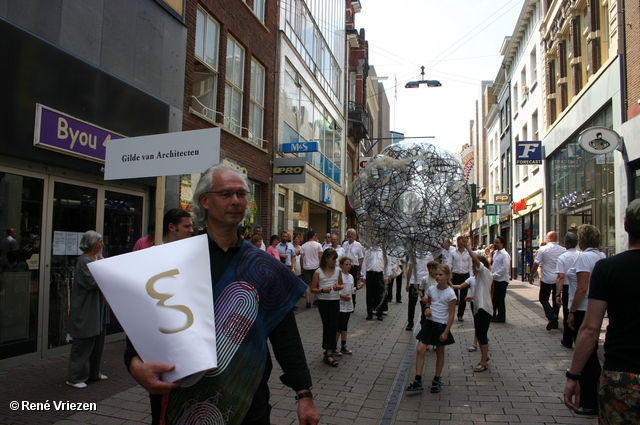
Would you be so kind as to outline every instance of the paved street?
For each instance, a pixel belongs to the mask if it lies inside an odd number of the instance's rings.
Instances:
[[[340,367],[332,368],[322,363],[321,324],[317,308],[304,309],[304,298],[299,304],[297,318],[314,384],[315,402],[324,424],[461,424],[469,425],[482,423],[597,424],[597,419],[577,416],[568,411],[561,402],[565,371],[573,353],[560,345],[561,331],[546,331],[541,307],[537,301],[538,287],[512,280],[507,293],[507,324],[492,324],[490,331],[490,353],[489,370],[482,373],[472,373],[479,360],[479,352],[469,354],[466,349],[473,341],[472,313],[467,309],[464,322],[455,321],[452,331],[457,343],[446,348],[447,357],[442,379],[444,385],[439,395],[428,392],[405,393],[404,388],[415,376],[414,358],[415,346],[414,332],[405,331],[407,311],[406,292],[402,304],[392,302],[384,322],[365,321],[364,293],[359,293],[356,313],[351,317],[349,343],[354,355],[339,357]],[[0,424],[147,424],[150,420],[147,394],[128,375],[122,361],[123,341],[106,345],[104,373],[110,377],[107,381],[92,383],[84,390],[72,389],[64,384],[67,356],[6,370],[0,372]],[[280,369],[275,365],[270,385],[272,392],[272,424],[282,425],[297,424],[294,393],[279,382]],[[10,411],[9,401],[40,403],[59,401],[96,403],[97,410],[89,412],[53,411]],[[435,354],[429,350],[423,379],[428,383],[433,375]]]

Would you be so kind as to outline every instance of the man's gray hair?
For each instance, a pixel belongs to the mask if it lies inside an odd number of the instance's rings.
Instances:
[[[200,203],[201,196],[212,190],[213,176],[217,171],[228,170],[235,172],[242,178],[245,188],[248,193],[247,197],[248,205],[250,202],[251,195],[249,192],[249,182],[247,176],[236,167],[232,165],[224,163],[219,163],[212,166],[203,173],[195,188],[192,199],[193,222],[196,227],[200,229],[205,228],[207,223],[206,216],[206,209],[204,209]]]
[[[347,229],[346,233],[352,232],[357,235],[357,233],[355,229],[351,228]]]
[[[102,235],[93,230],[89,230],[83,235],[80,242],[79,247],[84,253],[91,251],[95,244],[101,239],[102,239]]]

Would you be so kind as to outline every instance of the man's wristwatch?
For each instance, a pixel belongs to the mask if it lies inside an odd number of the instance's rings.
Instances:
[[[313,398],[313,395],[311,391],[310,390],[306,390],[296,395],[295,398],[296,402],[304,398]]]
[[[565,377],[572,380],[577,381],[580,379],[580,375],[578,374],[574,374],[570,373],[568,369],[567,370],[565,374]]]

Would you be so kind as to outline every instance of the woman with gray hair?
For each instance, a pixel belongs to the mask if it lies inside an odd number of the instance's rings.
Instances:
[[[100,372],[101,360],[108,320],[108,307],[106,301],[88,268],[88,264],[102,258],[100,253],[103,247],[102,235],[90,229],[83,236],[80,243],[80,249],[84,252],[77,260],[72,286],[69,325],[69,334],[73,338],[68,367],[68,377],[66,384],[78,389],[87,388],[86,380],[103,380],[108,378]]]

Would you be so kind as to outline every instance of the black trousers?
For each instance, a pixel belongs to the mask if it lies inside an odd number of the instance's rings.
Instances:
[[[419,297],[418,286],[420,285],[415,284],[411,284],[410,286],[408,298],[409,298],[408,305],[408,325],[414,326],[414,320],[415,316],[416,304],[419,303],[421,311],[419,319],[419,323],[422,324],[424,317],[424,312],[426,308],[424,304],[419,301]]]
[[[356,288],[357,288],[358,282],[358,277],[361,267],[352,262],[352,266],[350,270],[350,273],[353,278],[354,286]],[[354,309],[355,312],[356,300],[356,293],[352,293],[352,298]]]
[[[463,318],[466,307],[467,302],[465,300],[468,294],[468,287],[459,290],[455,290],[456,295],[458,298],[458,309],[457,316]],[[455,285],[459,285],[463,283],[468,279],[470,275],[469,273],[463,274],[453,273],[452,278],[452,283]]]
[[[389,283],[387,285],[387,296],[386,298],[387,302],[391,302],[393,298],[393,291],[394,281],[395,279],[396,291],[396,302],[400,302],[402,298],[402,287],[403,277],[401,273],[394,279]]]
[[[506,321],[506,307],[505,298],[506,300],[507,287],[509,283],[508,281],[494,281],[494,291],[492,300],[494,312],[493,313],[493,318],[498,321],[502,322]]]
[[[378,317],[382,317],[383,309],[383,297],[385,289],[385,284],[383,274],[383,272],[367,271],[366,276],[366,281],[367,293],[366,291],[367,316],[371,316],[375,313]]]
[[[335,351],[337,348],[336,334],[338,329],[338,324],[340,312],[340,300],[324,300],[318,299],[318,309],[323,325],[322,349],[328,350],[327,349]]]
[[[573,331],[568,327],[567,322],[568,315],[569,309],[569,285],[563,285],[562,299],[563,321],[563,334],[562,341],[564,345],[570,348],[573,344]]]
[[[598,409],[598,385],[600,376],[602,369],[598,358],[597,351],[598,347],[596,342],[596,346],[580,374],[579,385],[580,383],[580,407],[587,409]],[[574,341],[576,340],[580,328],[584,319],[586,312],[577,310],[574,314]]]
[[[558,320],[559,309],[559,305],[555,304],[556,292],[556,287],[554,282],[553,284],[540,281],[542,282],[540,283],[539,296],[539,302],[542,304],[546,317],[550,322]],[[549,301],[550,295],[551,297],[551,304]]]

